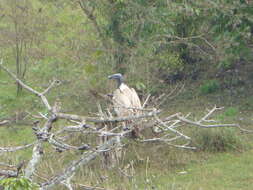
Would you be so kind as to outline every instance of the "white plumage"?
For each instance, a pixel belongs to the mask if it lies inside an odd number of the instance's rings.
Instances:
[[[141,103],[139,98],[135,90],[136,89],[130,88],[126,85],[127,84],[121,83],[119,87],[114,91],[113,96],[113,103],[114,109],[117,115],[121,117],[127,117],[125,116],[135,115],[139,113],[141,107]]]
[[[140,99],[134,88],[131,88],[127,86],[127,85],[123,83],[123,78],[121,74],[119,73],[117,74],[115,74],[108,77],[110,79],[115,79],[118,83],[118,88],[113,92],[113,96],[112,98],[114,109],[118,117],[126,117],[140,114],[141,112],[141,108],[142,108]],[[139,131],[138,126],[134,126],[133,135],[135,136],[139,136]],[[131,123],[130,121],[126,123]]]

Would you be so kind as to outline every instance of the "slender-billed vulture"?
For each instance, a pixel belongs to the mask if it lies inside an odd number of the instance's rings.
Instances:
[[[138,115],[140,112],[142,107],[141,104],[140,99],[134,88],[131,88],[126,85],[123,81],[123,77],[122,74],[118,73],[116,74],[115,74],[108,76],[108,79],[113,79],[117,81],[117,89],[113,92],[113,96],[112,98],[114,109],[118,117],[125,117],[133,115]],[[135,131],[137,134],[138,128],[137,130],[135,125]]]

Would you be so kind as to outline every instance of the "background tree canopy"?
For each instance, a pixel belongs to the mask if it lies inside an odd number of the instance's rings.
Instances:
[[[151,93],[158,94],[169,84],[187,79],[188,81],[223,76],[219,79],[224,84],[224,74],[230,70],[240,70],[250,65],[252,61],[253,7],[251,2],[244,0],[236,1],[218,0],[210,1],[194,0],[169,0],[78,0],[74,1],[62,0],[58,1],[50,0],[45,1],[35,0],[8,0],[0,2],[1,16],[0,24],[1,56],[16,72],[19,77],[31,83],[46,83],[55,76],[66,84],[66,89],[55,93],[55,96],[62,98],[72,97],[78,102],[85,102],[84,95],[92,99],[95,92],[106,93],[108,88],[106,76],[114,72],[124,73],[129,83],[137,88],[141,94]],[[227,83],[223,85],[227,87],[232,85]],[[20,86],[16,93],[20,93]]]
[[[224,123],[238,123],[243,128],[252,130],[253,94],[253,0],[247,0],[0,0],[0,62],[13,73],[20,79],[39,92],[43,92],[56,79],[61,82],[47,92],[48,102],[54,107],[55,111],[59,109],[63,113],[77,114],[94,118],[103,117],[102,110],[107,112],[110,106],[102,96],[111,93],[115,88],[114,83],[108,80],[107,76],[118,72],[122,73],[129,86],[134,87],[143,102],[149,96],[148,104],[162,110],[162,116],[178,113],[192,113],[185,116],[189,118],[199,118],[204,114],[204,108],[216,106],[217,111],[224,105],[224,112],[219,112],[212,119]],[[107,170],[100,165],[101,160],[95,160],[88,167],[81,166],[72,182],[81,185],[75,188],[91,188],[103,186],[107,189],[204,189],[252,189],[252,161],[253,138],[232,129],[217,129],[205,130],[193,128],[184,124],[179,124],[176,118],[171,129],[181,130],[185,126],[185,134],[193,137],[190,145],[196,146],[199,150],[194,152],[168,147],[171,141],[167,141],[165,146],[158,143],[142,144],[139,140],[125,139],[122,143],[127,150],[120,167],[115,170]],[[12,154],[1,147],[15,147],[21,144],[28,144],[38,139],[39,135],[35,135],[42,124],[34,116],[55,122],[53,127],[42,127],[47,133],[42,132],[45,155],[38,169],[42,172],[35,176],[38,182],[51,180],[47,177],[60,172],[70,160],[85,155],[84,146],[78,146],[88,141],[90,147],[95,147],[101,134],[105,140],[103,133],[85,133],[78,135],[71,132],[61,137],[59,141],[67,139],[74,149],[67,152],[50,147],[47,135],[53,138],[53,132],[67,125],[78,124],[56,118],[57,114],[46,108],[40,100],[11,79],[1,66],[0,72],[0,149],[7,154],[1,154],[0,170],[5,167],[16,175],[22,175],[22,169],[16,170],[18,162],[30,159],[32,152],[32,148]],[[25,188],[35,189],[31,181],[21,177],[2,180],[0,184],[10,189]],[[206,123],[210,115],[203,117],[199,122]],[[82,121],[78,127],[86,129]],[[94,129],[102,129],[99,123]],[[39,147],[36,151],[40,155],[42,151]],[[173,138],[180,144],[182,139]],[[144,132],[153,134],[151,129]]]

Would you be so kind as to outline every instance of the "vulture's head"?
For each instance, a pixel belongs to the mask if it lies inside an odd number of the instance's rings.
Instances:
[[[123,77],[121,73],[118,73],[108,76],[108,79],[113,79],[117,81],[118,82],[118,86],[120,86],[123,81]]]

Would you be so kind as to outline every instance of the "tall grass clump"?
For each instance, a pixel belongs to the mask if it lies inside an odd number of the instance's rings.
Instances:
[[[238,151],[242,151],[244,148],[244,144],[242,143],[242,139],[238,135],[236,129],[227,128],[219,129],[221,128],[217,129],[204,129],[200,130],[195,134],[195,138],[194,143],[197,148],[202,151],[215,152]]]
[[[244,110],[251,111],[253,110],[253,96],[248,96],[250,97],[245,98],[245,103],[244,101],[243,105],[241,105]]]
[[[224,120],[228,120],[235,119],[239,112],[238,108],[234,107],[230,107],[226,109],[223,114],[218,115],[218,119],[222,121]]]
[[[235,117],[238,113],[239,112],[237,108],[233,107],[229,107],[229,109],[228,107],[224,113],[225,116],[230,117]]]
[[[216,92],[220,87],[220,85],[218,81],[216,80],[210,80],[206,81],[203,85],[200,86],[200,93],[203,94],[208,94]]]

